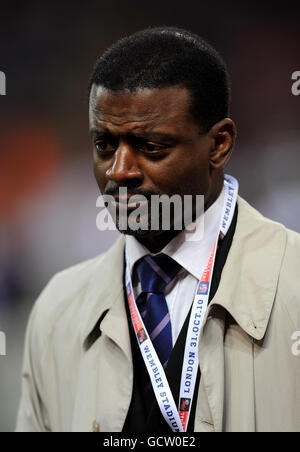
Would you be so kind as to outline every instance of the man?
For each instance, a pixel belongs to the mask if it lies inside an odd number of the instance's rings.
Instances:
[[[240,431],[300,431],[300,359],[296,342],[300,328],[299,303],[300,286],[298,272],[300,261],[300,235],[263,217],[237,194],[237,182],[223,171],[232,151],[237,129],[228,115],[229,98],[228,77],[224,62],[215,50],[198,36],[181,29],[165,27],[145,30],[115,43],[96,63],[89,85],[90,129],[93,145],[95,176],[102,194],[112,196],[107,206],[122,234],[112,248],[106,253],[62,272],[52,279],[34,306],[27,328],[21,400],[16,431],[57,431],[152,432],[168,434],[173,431],[201,432]],[[191,195],[190,222],[185,224],[175,208],[169,211],[170,227],[163,228],[161,211],[155,214],[150,208],[155,195],[179,196],[184,204],[187,195]],[[136,227],[121,227],[138,208],[140,212]],[[199,194],[204,195],[204,213],[198,213],[196,199]],[[135,195],[145,197],[138,203],[132,202]],[[159,228],[151,227],[154,219],[159,219]],[[204,219],[204,235],[199,234]],[[126,189],[127,196],[123,196],[120,189]]]

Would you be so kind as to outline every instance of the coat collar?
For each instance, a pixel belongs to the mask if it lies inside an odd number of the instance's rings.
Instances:
[[[89,335],[97,328],[109,335],[117,344],[121,344],[127,355],[131,355],[130,340],[123,291],[124,253],[125,237],[121,234],[111,248],[105,253],[96,258],[93,270],[89,280],[88,287],[85,298],[82,305],[82,310],[80,318],[80,339],[83,346]],[[103,319],[100,325],[96,324],[101,318]]]
[[[287,235],[285,227],[264,217],[239,196],[238,201],[238,215],[236,228],[231,246],[222,274],[218,289],[210,306],[219,305],[225,308],[240,326],[248,334],[257,340],[261,340],[265,335],[275,298],[278,280],[286,245]]]
[[[207,316],[214,305],[219,305],[226,309],[245,332],[257,340],[262,339],[266,331],[275,296],[280,269],[286,245],[286,230],[283,226],[264,217],[239,196],[238,201],[239,208],[236,229],[218,289],[211,303]],[[121,235],[108,252],[96,258],[82,310],[80,321],[80,333],[82,345],[97,323],[100,317],[107,313],[100,325],[100,329],[119,345],[128,357],[132,356],[124,298],[123,280],[124,270],[124,253],[125,237]]]

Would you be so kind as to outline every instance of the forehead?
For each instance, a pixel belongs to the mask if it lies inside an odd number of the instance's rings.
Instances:
[[[147,88],[139,89],[133,92],[124,91],[114,92],[100,86],[93,85],[91,90],[89,110],[90,122],[93,127],[106,125],[117,126],[134,125],[138,126],[173,125],[179,127],[192,119],[189,113],[190,99],[190,93],[185,87],[176,86],[161,88]]]

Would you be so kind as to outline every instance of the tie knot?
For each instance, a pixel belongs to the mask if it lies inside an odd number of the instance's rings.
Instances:
[[[163,293],[166,286],[175,276],[179,271],[181,269],[181,265],[179,264],[167,255],[161,253],[155,256],[147,255],[140,259],[136,264],[136,269],[138,276],[139,280],[141,283],[142,292],[146,292]]]

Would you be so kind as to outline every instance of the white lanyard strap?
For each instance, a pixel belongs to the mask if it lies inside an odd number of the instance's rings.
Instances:
[[[209,297],[215,259],[219,238],[217,238],[209,259],[208,263],[203,273],[198,285],[193,304],[187,333],[181,379],[179,404],[178,408],[181,421],[186,432],[191,409],[199,362],[198,361],[198,346],[200,333],[209,301]],[[221,240],[226,235],[232,221],[238,192],[238,184],[236,180],[230,176],[226,175],[224,183],[225,191],[225,195],[223,209],[219,231]]]
[[[237,199],[238,187],[238,182],[231,176],[225,175],[224,185],[225,191],[225,196],[218,234],[208,262],[200,280],[198,284],[193,304],[187,333],[181,379],[179,403],[178,410],[177,408],[164,371],[135,302],[130,273],[130,266],[127,251],[125,252],[126,258],[126,287],[132,322],[140,349],[153,387],[154,393],[163,416],[173,432],[186,432],[190,414],[199,362],[198,361],[198,346],[200,333],[207,308],[214,265],[219,236],[223,238],[226,234],[230,226],[233,216]]]

